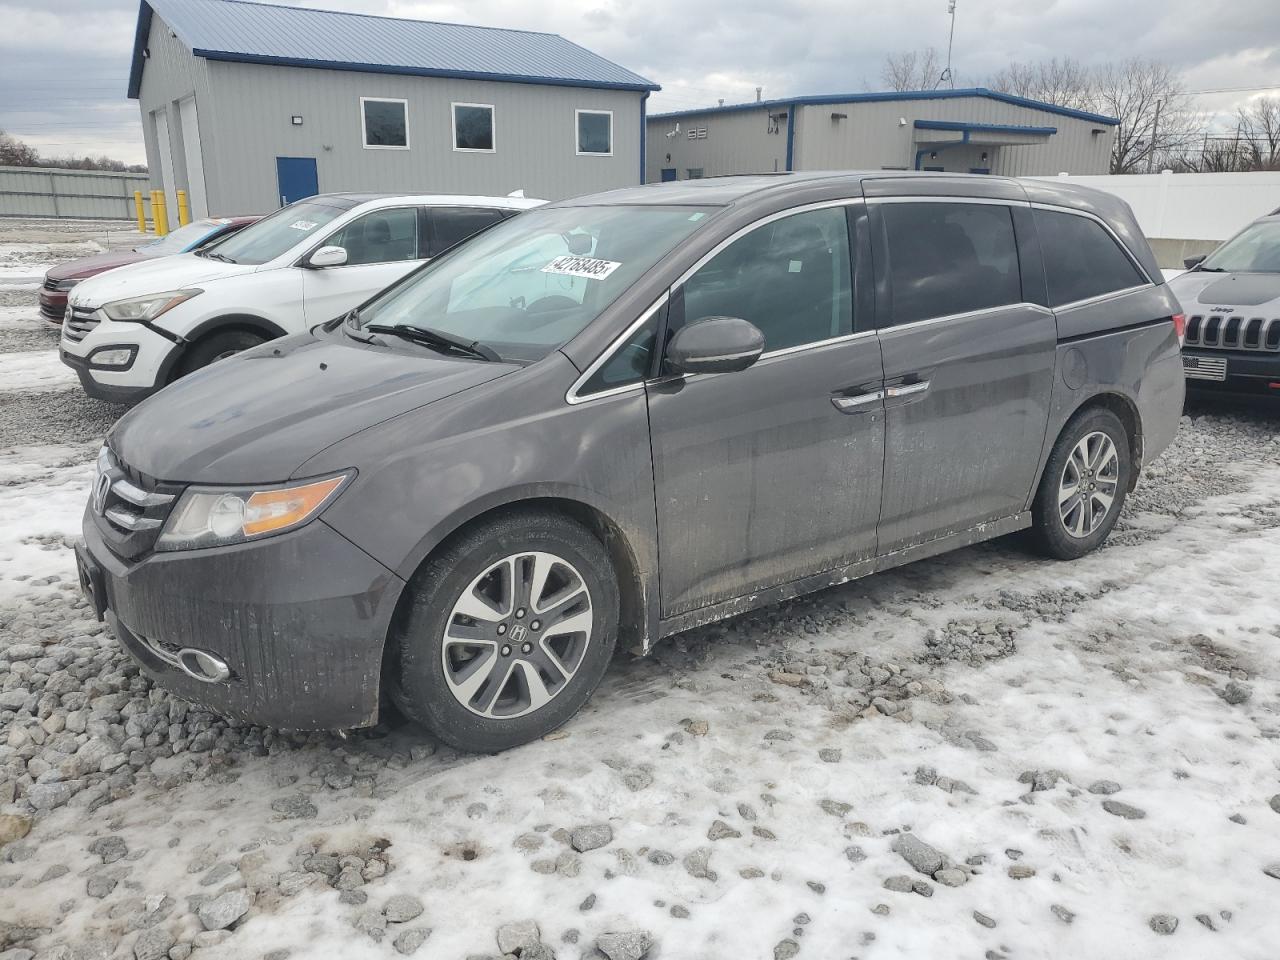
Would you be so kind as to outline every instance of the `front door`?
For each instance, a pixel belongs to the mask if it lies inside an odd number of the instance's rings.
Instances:
[[[1028,210],[999,203],[952,200],[899,202],[888,199],[870,204],[880,285],[877,307],[885,373],[886,457],[879,543],[882,554],[1022,512],[1026,508],[1046,431],[1057,341],[1055,317],[1044,307],[1026,301],[1019,264],[1019,231],[1030,230]],[[1034,259],[1028,269],[1040,270],[1038,257],[1023,239],[1023,254]]]
[[[707,316],[738,316],[755,324],[765,334],[765,355],[750,368],[736,373],[658,379],[647,386],[658,521],[662,614],[669,617],[875,556],[883,455],[883,412],[879,396],[882,371],[878,343],[872,332],[855,333],[849,237],[845,207],[835,206],[770,218],[721,249],[673,292],[668,332]]]
[[[319,191],[316,159],[309,157],[276,157],[278,192],[281,207],[308,197],[317,195]]]
[[[426,240],[421,207],[397,207],[375,210],[357,218],[318,242],[317,246],[342,246],[347,252],[347,262],[340,266],[303,270],[304,315],[308,324],[321,323],[343,314],[425,262],[426,256]]]

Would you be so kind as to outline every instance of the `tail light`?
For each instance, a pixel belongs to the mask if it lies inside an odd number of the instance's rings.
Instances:
[[[1180,344],[1181,345],[1185,343],[1186,323],[1186,316],[1180,312],[1172,315],[1171,319]]]

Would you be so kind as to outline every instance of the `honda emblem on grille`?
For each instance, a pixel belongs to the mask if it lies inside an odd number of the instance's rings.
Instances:
[[[92,494],[92,506],[95,513],[102,516],[105,512],[107,498],[113,483],[111,476],[103,474],[96,479]]]

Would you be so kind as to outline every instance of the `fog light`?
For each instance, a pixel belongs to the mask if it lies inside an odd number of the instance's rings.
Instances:
[[[88,362],[94,367],[125,368],[131,366],[137,353],[137,346],[107,346],[96,349],[89,355]]]

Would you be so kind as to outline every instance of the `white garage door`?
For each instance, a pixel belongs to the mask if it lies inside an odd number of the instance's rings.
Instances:
[[[179,102],[179,107],[186,164],[188,198],[192,220],[208,216],[208,209],[199,130],[195,99],[193,95]]]

